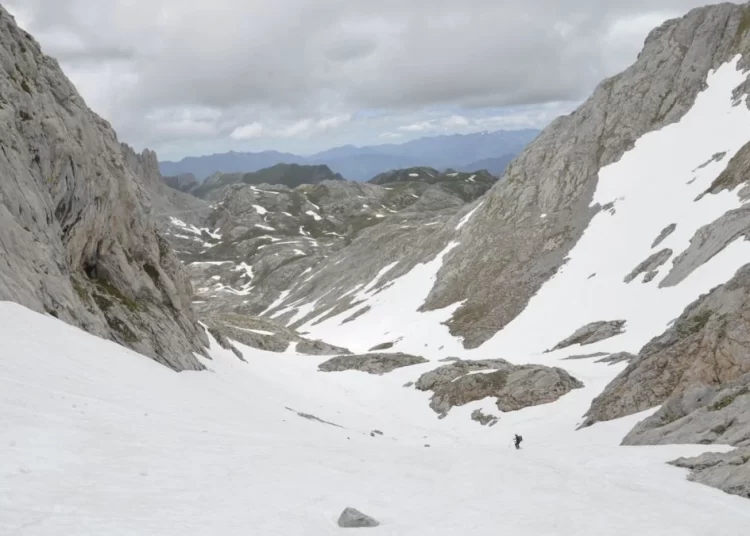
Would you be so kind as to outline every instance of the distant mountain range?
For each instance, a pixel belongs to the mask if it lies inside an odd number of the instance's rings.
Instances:
[[[439,170],[450,169],[469,172],[484,169],[497,176],[501,174],[508,163],[538,134],[538,129],[519,130],[433,136],[421,138],[404,143],[357,147],[350,145],[338,147],[309,156],[274,151],[252,152],[232,152],[195,157],[186,157],[178,162],[166,161],[159,163],[162,176],[171,177],[191,173],[200,181],[216,173],[247,173],[270,167],[280,163],[291,164],[327,165],[335,172],[350,180],[365,181],[387,171],[422,166],[428,166]]]

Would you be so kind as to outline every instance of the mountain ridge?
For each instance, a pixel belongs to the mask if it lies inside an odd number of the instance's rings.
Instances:
[[[186,157],[179,161],[160,161],[160,170],[165,177],[191,173],[200,181],[217,172],[225,173],[252,172],[281,163],[292,164],[327,165],[348,180],[368,180],[380,173],[395,169],[419,166],[429,166],[441,169],[452,168],[470,171],[477,169],[475,162],[487,161],[494,168],[490,171],[500,175],[511,155],[515,155],[540,132],[534,129],[523,129],[463,134],[441,135],[420,138],[400,144],[388,144],[365,146],[347,145],[330,149],[306,156],[274,151],[248,152],[231,151],[196,157]]]

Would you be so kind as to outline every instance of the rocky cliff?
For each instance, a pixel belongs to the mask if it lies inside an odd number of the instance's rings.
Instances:
[[[147,178],[137,168],[129,151],[124,152],[109,124],[92,112],[60,69],[57,61],[44,55],[36,41],[18,27],[11,16],[0,7],[0,251],[0,297],[52,315],[95,334],[112,339],[177,370],[203,368],[192,352],[202,352],[208,340],[196,321],[191,305],[191,286],[182,267],[158,229],[151,213]]]
[[[707,73],[750,49],[746,8],[727,3],[715,7],[694,10],[684,17],[668,22],[651,32],[637,61],[622,73],[601,83],[590,98],[575,112],[554,121],[508,167],[502,179],[482,199],[429,230],[421,226],[391,234],[387,226],[369,230],[352,243],[347,257],[332,259],[304,285],[299,285],[289,294],[286,304],[316,304],[305,316],[308,320],[333,307],[343,307],[340,295],[373,279],[381,271],[397,262],[378,282],[378,289],[433,258],[455,241],[456,245],[445,256],[435,282],[420,311],[434,311],[459,304],[448,323],[452,334],[461,338],[466,348],[477,348],[519,315],[542,285],[560,271],[572,249],[596,214],[617,209],[592,203],[601,169],[618,161],[644,135],[680,121],[695,102],[697,95],[705,88]],[[664,252],[642,268],[654,278],[655,262],[666,262]],[[621,281],[637,266],[625,266]],[[681,259],[691,265],[700,265],[700,259]],[[747,57],[741,57],[739,68],[747,66]],[[461,224],[463,216],[473,215]],[[595,318],[591,321],[616,320]]]

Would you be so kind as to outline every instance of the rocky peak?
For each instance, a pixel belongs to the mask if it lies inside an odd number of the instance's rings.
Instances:
[[[12,300],[35,310],[45,312],[98,335],[116,340],[177,370],[203,368],[192,352],[201,352],[208,339],[196,321],[191,305],[191,287],[182,267],[149,214],[151,173],[156,161],[152,152],[135,159],[135,152],[124,150],[107,122],[98,117],[86,105],[54,60],[46,56],[30,35],[20,29],[4,8],[0,8],[0,177],[0,248],[4,252],[0,269],[0,299]]]

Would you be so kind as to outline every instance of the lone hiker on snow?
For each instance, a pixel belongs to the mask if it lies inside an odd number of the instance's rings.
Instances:
[[[520,443],[521,443],[523,439],[521,435],[516,434],[514,440],[515,447],[516,449],[520,449]]]

